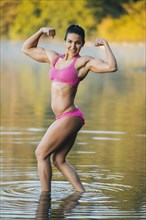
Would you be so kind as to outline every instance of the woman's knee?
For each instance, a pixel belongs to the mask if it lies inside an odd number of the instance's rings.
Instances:
[[[58,167],[57,163],[56,156],[54,153],[52,156],[52,162],[55,167]]]
[[[43,151],[40,147],[39,149],[39,146],[38,146],[35,151],[35,156],[37,160],[38,161],[47,159],[49,156],[49,154],[47,154],[44,152]]]
[[[42,156],[41,152],[37,147],[35,151],[35,156],[37,160],[43,159],[43,154]]]
[[[55,154],[53,154],[52,158],[52,162],[55,167],[59,168],[65,161],[65,159]]]

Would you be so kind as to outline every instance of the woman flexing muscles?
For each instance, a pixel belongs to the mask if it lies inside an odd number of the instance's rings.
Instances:
[[[89,56],[80,56],[79,53],[85,42],[85,33],[83,28],[77,25],[72,25],[67,28],[65,36],[65,44],[66,48],[64,54],[58,54],[56,51],[48,50],[38,47],[38,43],[41,36],[45,34],[54,38],[55,34],[55,29],[53,28],[44,27],[40,29],[23,43],[22,52],[24,53],[33,59],[39,62],[45,62],[50,64],[51,96],[51,106],[56,118],[56,119],[48,129],[38,146],[35,153],[38,164],[38,171],[41,183],[42,191],[51,191],[51,186],[52,170],[50,157],[52,156],[52,162],[72,185],[76,191],[84,192],[85,190],[76,171],[66,160],[67,155],[74,143],[78,132],[84,124],[85,120],[83,114],[75,104],[74,101],[79,83],[85,78],[89,71],[97,73],[102,73],[113,72],[117,70],[116,60],[107,41],[96,37],[95,46],[104,46],[107,59],[103,60]]]

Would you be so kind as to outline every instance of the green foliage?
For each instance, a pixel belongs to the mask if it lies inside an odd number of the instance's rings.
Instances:
[[[65,30],[67,26],[73,23],[77,23],[82,26],[84,26],[84,27],[87,32],[87,36],[94,25],[94,27],[96,26],[96,22],[93,17],[90,10],[89,9],[85,7],[85,2],[84,0],[78,1],[71,1],[71,2],[66,0],[62,1],[58,1],[54,0],[50,1],[43,1],[33,0],[31,1],[21,0],[21,5],[20,3],[17,9],[17,14],[14,23],[14,25],[10,27],[9,34],[10,38],[16,38],[14,39],[22,38],[31,34],[38,29],[43,26],[47,26],[56,28],[58,37],[63,37],[64,35]]]
[[[38,0],[26,1],[28,0],[21,0],[21,4],[18,6],[16,20],[15,18],[14,25],[10,27],[10,33],[9,33],[10,38],[23,38],[21,37],[26,36],[30,35],[30,33],[35,31],[41,26],[40,11],[40,4]]]
[[[103,37],[112,40],[127,40],[131,41],[136,40],[142,40],[142,33],[144,30],[144,26],[141,22],[143,21],[144,11],[144,0],[107,0],[62,0],[1,0],[0,6],[1,16],[1,36],[6,37],[12,39],[21,39],[25,38],[30,35],[43,26],[47,26],[56,28],[57,34],[56,38],[63,38],[67,26],[71,24],[76,23],[84,27],[86,32],[87,38],[92,38],[97,33]],[[128,34],[124,30],[130,30]],[[140,22],[140,25],[138,25],[137,21],[141,21]]]
[[[97,20],[101,21],[101,19],[110,15],[110,16],[114,17],[118,17],[125,13],[125,8],[123,7],[123,3],[128,3],[129,1],[127,0],[107,0],[109,1],[105,0],[87,0],[87,4],[86,2],[87,7],[91,8],[92,10],[93,15],[94,15]],[[139,0],[130,0],[131,3],[132,2],[136,2]]]

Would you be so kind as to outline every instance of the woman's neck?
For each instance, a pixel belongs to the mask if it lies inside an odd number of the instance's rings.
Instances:
[[[75,58],[75,57],[79,55],[78,53],[76,56],[73,56],[67,53],[66,52],[63,58],[65,60],[71,60]]]

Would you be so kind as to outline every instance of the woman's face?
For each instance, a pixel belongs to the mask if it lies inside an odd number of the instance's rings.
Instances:
[[[68,33],[65,41],[66,48],[66,52],[68,53],[68,55],[75,57],[74,56],[78,55],[83,45],[82,39],[81,36],[75,33]]]

